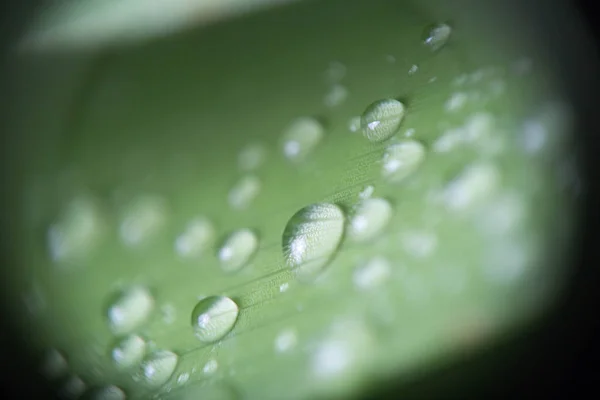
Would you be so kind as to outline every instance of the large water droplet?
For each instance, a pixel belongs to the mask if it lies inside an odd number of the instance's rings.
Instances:
[[[173,352],[166,350],[157,350],[148,355],[142,362],[137,379],[141,380],[147,385],[154,388],[158,387],[166,383],[173,374],[178,363],[178,356]]]
[[[396,133],[400,125],[405,114],[405,109],[404,104],[397,100],[393,99],[385,99],[374,102],[366,108],[361,117],[361,126],[364,136],[372,142],[378,142],[386,140]]]
[[[390,204],[387,200],[380,198],[373,198],[361,201],[355,208],[349,224],[348,233],[351,239],[357,242],[364,242],[372,239],[381,233],[390,221],[392,214],[392,208]]]
[[[154,298],[147,288],[140,286],[133,286],[118,293],[110,303],[108,310],[108,318],[109,326],[112,332],[117,335],[126,334],[131,332],[143,324],[149,317],[154,307]]]
[[[229,273],[238,271],[248,263],[258,248],[259,241],[257,235],[252,230],[246,229],[242,229],[232,233],[227,237],[218,251],[218,257],[220,261],[221,267],[224,271]]]
[[[336,205],[328,203],[318,203],[306,207],[300,210],[290,218],[284,230],[282,238],[283,255],[286,263],[292,270],[298,279],[303,280],[314,278],[332,259],[343,237],[345,220],[343,211]]]
[[[131,368],[140,363],[143,358],[146,351],[146,343],[144,339],[136,335],[130,335],[118,341],[111,351],[111,356],[117,368],[122,370]]]
[[[85,393],[83,398],[87,400],[125,400],[126,396],[122,389],[116,386],[112,385],[108,385],[103,387],[92,389]]]
[[[189,258],[196,257],[203,253],[206,249],[212,245],[215,239],[216,232],[213,223],[208,219],[204,217],[198,217],[190,222],[183,233],[176,238],[175,245],[175,249],[178,255],[184,258]]]
[[[255,143],[247,146],[241,150],[238,156],[238,164],[240,168],[245,171],[249,171],[254,170],[258,168],[263,164],[266,157],[266,150],[264,146],[260,144]]]
[[[297,119],[290,124],[283,135],[283,150],[284,154],[289,160],[296,161],[300,161],[309,155],[320,142],[324,134],[324,128],[321,122],[314,118],[310,117],[303,117]]]
[[[120,226],[120,235],[125,244],[132,246],[139,245],[153,236],[166,224],[166,205],[163,199],[155,196],[145,196],[137,199],[127,206],[124,213],[124,217]]]
[[[452,32],[452,28],[448,25],[444,23],[440,23],[433,26],[427,28],[424,35],[424,44],[429,47],[433,51],[437,51],[441,49],[448,41],[450,37]]]
[[[246,209],[259,194],[261,187],[261,182],[256,176],[248,175],[243,177],[233,185],[228,194],[228,202],[232,208],[240,210],[242,209]]]
[[[360,290],[370,290],[374,288],[379,287],[387,281],[391,275],[391,271],[392,269],[390,263],[386,258],[380,257],[374,257],[358,267],[354,272],[353,279],[355,286]]]
[[[218,341],[231,331],[237,319],[239,313],[239,309],[236,303],[230,298],[223,296],[211,296],[203,299],[196,305],[192,313],[192,326],[198,339],[207,343]]]
[[[387,147],[383,157],[382,170],[383,177],[390,182],[394,183],[398,183],[402,181],[417,170],[424,160],[425,154],[425,148],[420,142],[408,139],[398,143],[391,145]]]
[[[103,229],[103,220],[99,209],[95,202],[90,199],[82,196],[71,201],[63,211],[57,222],[51,225],[47,234],[48,246],[51,258],[55,261],[76,261],[86,255],[98,244]]]

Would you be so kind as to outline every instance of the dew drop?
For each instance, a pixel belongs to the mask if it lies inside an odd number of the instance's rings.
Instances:
[[[350,131],[351,132],[357,132],[360,130],[361,122],[361,118],[357,116],[350,118],[350,120],[348,122],[348,128]]]
[[[328,203],[316,203],[301,209],[292,216],[285,227],[282,237],[282,245],[285,262],[299,280],[309,280],[317,276],[332,259],[343,237],[345,220],[343,211],[336,205]]]
[[[44,376],[49,379],[56,379],[60,378],[64,376],[68,373],[68,364],[65,358],[62,353],[55,349],[50,349],[45,353],[42,363],[41,370]]]
[[[208,249],[214,242],[216,233],[214,225],[208,218],[202,217],[198,217],[189,222],[183,233],[179,235],[175,241],[175,250],[178,255],[183,258],[192,258],[200,255]]]
[[[316,119],[311,117],[301,117],[292,122],[285,131],[283,135],[283,153],[290,161],[299,161],[305,159],[321,141],[324,135],[324,125]]]
[[[103,219],[99,209],[93,200],[85,197],[81,197],[73,200],[68,204],[62,212],[58,220],[49,227],[47,234],[47,243],[51,259],[55,261],[76,261],[86,256],[98,243],[103,230]]]
[[[356,287],[360,290],[370,290],[381,286],[388,280],[391,275],[391,271],[392,269],[389,261],[385,258],[379,256],[371,259],[361,265],[354,271],[353,280]]]
[[[347,99],[348,95],[348,91],[345,86],[340,84],[336,84],[330,88],[328,92],[324,98],[324,104],[328,107],[332,108],[340,105]]]
[[[369,199],[373,194],[375,189],[373,185],[368,185],[359,193],[358,197],[363,200]]]
[[[180,384],[184,384],[189,380],[190,376],[190,374],[186,372],[179,374],[177,378],[177,383]]]
[[[109,326],[112,332],[117,335],[126,334],[134,330],[147,321],[154,307],[154,298],[147,288],[140,286],[133,286],[122,291],[116,295],[110,303],[107,314]]]
[[[464,169],[462,173],[447,186],[444,191],[444,198],[446,206],[453,210],[464,210],[483,200],[487,197],[499,186],[500,174],[497,168],[491,164],[481,163],[472,165]]]
[[[142,362],[138,379],[142,380],[147,386],[155,388],[165,384],[173,374],[178,363],[178,356],[173,352],[166,350],[157,350],[148,355]]]
[[[329,65],[325,73],[326,75],[326,79],[330,82],[338,82],[344,78],[346,74],[347,69],[345,65],[338,61],[332,61]]]
[[[80,397],[85,391],[87,387],[85,383],[78,375],[73,375],[64,381],[59,390],[61,397],[67,399],[76,399]]]
[[[391,145],[387,147],[383,157],[382,170],[383,177],[390,182],[394,183],[398,183],[402,181],[417,170],[424,160],[425,154],[425,147],[419,142],[414,140],[408,139],[401,142]]]
[[[197,304],[192,312],[192,326],[198,339],[203,342],[208,343],[214,342],[219,340],[229,333],[235,324],[239,313],[239,309],[236,303],[230,298],[223,296],[211,296],[203,299]]]
[[[424,258],[430,256],[436,249],[438,242],[437,236],[431,232],[419,231],[412,231],[410,232],[406,232],[401,235],[401,242],[406,252],[416,258]]]
[[[440,23],[435,25],[434,25],[427,28],[424,35],[424,44],[429,47],[433,51],[437,51],[441,49],[448,41],[450,37],[452,32],[452,28],[448,25],[444,23]]]
[[[419,68],[418,65],[415,64],[411,66],[408,72],[408,74],[412,76],[413,75],[417,73]]]
[[[140,363],[144,356],[146,351],[146,343],[144,339],[137,335],[130,335],[118,341],[112,349],[111,352],[111,358],[118,369],[123,370],[131,368]]]
[[[289,283],[286,282],[286,283],[281,284],[279,288],[279,291],[282,293],[286,292],[289,288]]]
[[[275,340],[275,350],[279,353],[284,353],[289,351],[293,349],[297,344],[298,338],[295,330],[291,329],[285,329],[279,333]]]
[[[238,210],[246,209],[257,196],[260,192],[261,186],[260,180],[256,176],[248,175],[243,177],[233,185],[228,194],[228,202],[231,207]]]
[[[126,207],[120,227],[120,235],[124,243],[130,246],[135,246],[139,245],[156,234],[162,229],[166,222],[166,205],[163,199],[155,196],[144,196],[135,200]]]
[[[238,156],[238,164],[240,169],[244,171],[250,171],[258,169],[264,162],[266,157],[266,150],[264,146],[260,144],[255,143],[247,146],[241,150]]]
[[[349,222],[348,234],[353,241],[362,242],[368,241],[376,237],[383,231],[390,221],[392,214],[392,208],[390,204],[387,200],[380,198],[373,198],[361,201],[355,208]]]
[[[85,393],[84,399],[95,400],[125,400],[126,396],[122,389],[116,386],[112,385],[102,387],[93,389]]]
[[[257,235],[251,229],[242,229],[232,233],[227,237],[218,251],[218,258],[220,261],[221,268],[228,273],[237,272],[248,263],[257,250],[259,242]]]
[[[461,92],[457,92],[452,94],[450,98],[446,101],[445,106],[446,111],[451,112],[457,111],[463,107],[467,103],[468,97],[467,93]]]
[[[215,373],[218,368],[218,364],[216,360],[212,359],[213,360],[210,360],[204,365],[203,370],[204,374],[209,375]]]
[[[369,140],[373,142],[380,142],[389,138],[396,133],[405,115],[405,108],[404,104],[397,100],[393,99],[385,99],[374,102],[366,108],[361,117],[361,126],[364,136]]]

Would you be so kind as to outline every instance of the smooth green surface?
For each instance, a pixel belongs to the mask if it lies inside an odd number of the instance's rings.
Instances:
[[[18,153],[24,169],[18,238],[24,268],[14,274],[16,296],[25,296],[24,318],[40,346],[63,350],[73,371],[90,384],[116,384],[134,398],[149,393],[128,375],[118,372],[111,362],[110,349],[114,342],[105,313],[111,293],[137,283],[150,288],[156,302],[154,315],[136,332],[148,340],[149,348],[176,352],[180,361],[162,391],[177,399],[175,388],[191,386],[232,398],[273,399],[359,394],[365,384],[447,360],[539,311],[554,294],[557,267],[540,256],[549,252],[545,241],[553,231],[567,229],[569,214],[554,168],[557,154],[562,158],[562,109],[547,101],[559,100],[542,56],[510,36],[499,42],[468,24],[470,14],[448,15],[433,2],[339,1],[310,1],[124,50],[107,51],[99,55],[47,55],[21,59],[15,76],[16,112],[11,121],[23,144]],[[331,201],[350,211],[367,185],[374,185],[374,196],[389,199],[394,213],[379,239],[361,245],[344,239],[335,257],[315,283],[298,282],[283,261],[282,234],[289,219],[304,206]],[[71,199],[85,195],[95,199],[98,218],[106,227],[76,268],[63,268],[48,255],[47,230]],[[189,320],[200,296],[229,295],[241,309],[231,333],[215,344],[202,344],[195,336]],[[376,99],[401,98],[407,110],[396,137],[375,145],[347,125]],[[397,142],[410,129],[427,150],[422,165],[403,181],[391,184],[381,177],[382,161],[386,146]],[[292,120],[307,116],[322,119],[326,134],[302,162],[292,163],[283,153],[280,139]],[[231,188],[246,173],[239,168],[239,152],[256,142],[265,146],[265,161],[253,171],[263,184],[247,209],[233,209],[227,201]],[[260,236],[260,247],[248,265],[233,275],[222,272],[216,248],[229,232],[250,228]],[[214,250],[183,260],[175,251],[176,238],[200,215],[210,218],[218,235]],[[122,222],[127,219],[131,202],[149,196],[164,199],[165,208],[150,214],[152,235],[138,242],[124,240]],[[355,284],[355,270],[375,257],[384,257],[392,264],[391,276],[368,291]],[[452,19],[454,28],[446,47],[435,53],[423,43],[423,31],[432,24]],[[538,121],[550,138],[535,156],[522,151],[524,121]],[[332,109],[323,99],[331,88],[331,63],[343,63],[346,75],[332,74],[348,91],[348,98]],[[472,142],[452,144],[448,152],[434,152],[435,143],[447,130],[462,126],[471,134]],[[509,210],[498,218],[503,222],[522,205],[524,217],[502,235],[485,235],[487,224],[498,230],[493,210]],[[464,201],[450,181],[477,187]],[[511,264],[521,265],[527,266],[517,280],[504,279]],[[292,331],[297,344],[280,346],[280,334]],[[448,207],[436,200],[439,194],[453,199]],[[497,171],[499,179],[490,189],[486,185]],[[531,70],[523,68],[523,56],[531,60]],[[477,206],[460,207],[472,197]]]

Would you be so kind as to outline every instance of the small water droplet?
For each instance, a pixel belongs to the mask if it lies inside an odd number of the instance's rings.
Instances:
[[[405,108],[404,104],[397,100],[393,99],[383,99],[373,103],[366,108],[361,117],[361,126],[364,136],[369,140],[373,142],[380,142],[389,138],[396,133],[405,115]]]
[[[51,349],[46,352],[43,358],[41,369],[42,372],[45,377],[52,380],[60,378],[64,376],[68,373],[68,364],[65,358],[62,353],[55,349]]]
[[[299,280],[307,280],[316,277],[332,259],[343,237],[345,220],[343,211],[336,205],[328,203],[316,203],[301,209],[292,216],[285,227],[282,237],[282,245],[285,262]]]
[[[392,55],[386,55],[385,58],[388,63],[392,64],[396,62],[396,58]]]
[[[293,349],[297,344],[298,339],[296,331],[292,329],[286,329],[281,331],[276,338],[275,343],[275,350],[280,353],[284,353],[289,351]]]
[[[349,222],[348,234],[355,242],[364,242],[372,239],[379,235],[383,231],[390,221],[392,216],[392,208],[390,204],[387,200],[380,198],[373,198],[361,201],[355,208]]]
[[[417,131],[413,128],[410,128],[405,131],[404,135],[406,138],[410,138],[414,136],[416,132]]]
[[[406,252],[416,258],[424,258],[430,256],[436,249],[438,242],[437,236],[434,233],[422,231],[412,231],[410,232],[406,232],[401,235],[401,242]]]
[[[286,283],[281,284],[279,288],[279,290],[281,293],[286,292],[289,288],[289,283],[286,282]]]
[[[455,78],[452,82],[453,85],[456,86],[461,86],[467,83],[469,76],[465,73],[463,73]]]
[[[248,263],[257,250],[259,242],[258,237],[252,230],[246,229],[241,229],[234,232],[227,237],[218,251],[218,257],[220,261],[221,268],[228,273],[237,272]]]
[[[326,77],[327,81],[332,82],[338,82],[345,77],[347,69],[345,65],[338,61],[332,61],[329,65],[326,71]]]
[[[92,199],[85,197],[79,197],[71,201],[62,212],[57,221],[50,226],[47,233],[47,239],[50,256],[53,261],[77,261],[84,257],[93,249],[97,246],[104,227],[103,218],[97,205]],[[82,264],[74,262],[70,265],[76,266]]]
[[[165,322],[165,324],[169,324],[169,325],[174,323],[176,318],[176,308],[171,304],[165,304],[161,306],[160,310],[163,318],[163,322]]]
[[[446,101],[445,106],[446,111],[451,112],[457,111],[463,107],[467,103],[468,97],[467,93],[461,92],[457,92],[452,94],[450,98]]]
[[[130,335],[118,341],[112,349],[111,352],[111,357],[117,368],[123,370],[131,368],[140,363],[143,358],[146,351],[146,343],[144,339],[136,335]]]
[[[348,128],[350,131],[351,132],[357,132],[360,130],[361,118],[358,116],[357,116],[350,118],[350,119],[348,123]]]
[[[127,334],[139,327],[148,319],[154,307],[154,298],[147,288],[140,286],[134,286],[121,291],[115,296],[110,303],[107,314],[110,329],[115,335]]]
[[[371,290],[384,284],[390,278],[392,269],[388,259],[379,256],[371,259],[357,268],[353,275],[353,280],[356,287],[360,290]]]
[[[126,396],[122,389],[116,386],[112,385],[102,387],[93,389],[87,392],[84,397],[85,399],[94,400],[125,400]]]
[[[241,150],[238,156],[238,164],[241,170],[246,171],[250,171],[258,169],[264,162],[266,157],[266,148],[261,144],[255,143],[247,146]]]
[[[507,235],[512,230],[518,227],[526,214],[525,207],[521,198],[517,195],[513,193],[509,193],[501,196],[493,201],[483,209],[481,214],[476,220],[476,224],[483,233],[491,235]]]
[[[455,210],[464,210],[483,200],[487,197],[499,186],[500,174],[497,168],[493,164],[480,163],[469,166],[463,170],[463,172],[446,187],[444,191],[444,200],[448,208]]]
[[[73,375],[64,381],[59,390],[60,396],[65,399],[76,399],[80,397],[85,391],[87,387],[85,383],[78,375]]]
[[[166,204],[163,199],[155,196],[143,196],[131,202],[126,208],[124,212],[124,216],[120,225],[120,235],[125,244],[136,247],[156,234],[162,229],[166,222]]]
[[[529,120],[524,123],[523,129],[523,133],[522,144],[525,151],[531,154],[537,153],[543,148],[547,141],[548,134],[546,129],[543,124],[538,121],[534,120]]]
[[[173,352],[166,350],[157,350],[148,355],[142,362],[137,379],[142,381],[147,385],[154,388],[159,387],[166,383],[173,374],[178,363],[178,356]]]
[[[415,65],[412,65],[408,71],[408,74],[412,76],[413,75],[415,75],[418,71],[419,68],[418,65],[414,64]]]
[[[434,25],[427,28],[424,35],[424,44],[428,47],[433,51],[437,51],[444,47],[450,38],[452,32],[452,28],[448,25],[444,23],[441,23]]]
[[[243,177],[233,185],[228,194],[228,201],[231,207],[239,210],[246,209],[257,196],[260,192],[261,186],[260,180],[256,176],[248,175]]]
[[[340,84],[336,84],[330,88],[328,92],[324,98],[324,104],[328,107],[332,108],[340,105],[347,99],[348,95],[348,91],[346,87]]]
[[[218,364],[216,360],[212,359],[213,360],[210,360],[204,365],[203,370],[204,374],[209,375],[215,373],[218,368]]]
[[[390,182],[395,183],[399,183],[415,172],[419,168],[425,157],[425,147],[419,142],[414,140],[408,139],[401,142],[391,145],[387,147],[383,157],[382,172],[383,177]]]
[[[203,299],[196,305],[192,313],[192,326],[198,339],[207,343],[218,341],[231,331],[237,319],[239,313],[239,309],[236,303],[230,298],[223,296],[211,296]]]
[[[369,199],[373,194],[375,189],[373,185],[368,185],[359,193],[358,197],[363,200]]]
[[[216,232],[214,225],[208,218],[202,217],[197,217],[187,224],[184,232],[178,236],[175,242],[175,250],[180,257],[185,258],[191,258],[199,256],[205,251],[214,243]]]
[[[178,384],[182,384],[186,383],[189,379],[190,378],[190,374],[186,372],[179,374],[177,378],[177,382]]]
[[[307,157],[321,141],[324,135],[324,126],[317,119],[310,117],[302,117],[293,121],[284,132],[283,137],[283,153],[290,161],[299,161]]]

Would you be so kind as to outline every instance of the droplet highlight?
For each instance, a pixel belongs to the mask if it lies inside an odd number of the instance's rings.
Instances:
[[[236,303],[230,298],[223,296],[211,296],[203,299],[196,305],[192,313],[192,326],[197,338],[201,341],[207,343],[211,343],[219,340],[229,333],[235,324],[239,313],[239,309]]]

